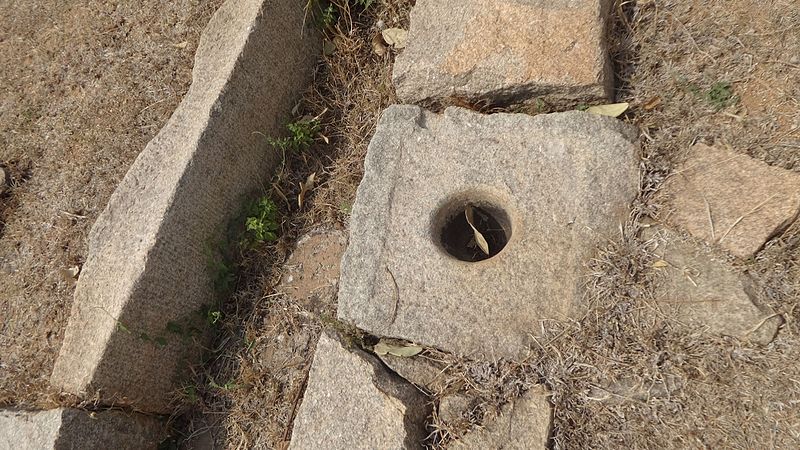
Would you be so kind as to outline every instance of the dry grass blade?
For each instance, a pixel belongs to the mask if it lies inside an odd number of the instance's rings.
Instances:
[[[768,198],[741,216],[736,219],[731,225],[720,237],[716,242],[721,243],[730,233],[734,228],[738,225],[747,217],[755,213],[764,206],[772,200],[777,195],[773,195]]]
[[[310,175],[308,177],[305,181],[300,183],[300,192],[298,195],[298,208],[302,209],[305,198],[307,194],[314,186],[315,179],[316,175],[316,171]]]

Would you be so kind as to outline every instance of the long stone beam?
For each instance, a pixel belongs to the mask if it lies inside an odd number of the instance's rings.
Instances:
[[[137,158],[92,229],[89,239],[89,254],[78,283],[63,345],[51,377],[52,384],[67,392],[89,396],[98,395],[103,403],[125,404],[150,412],[168,412],[171,395],[179,386],[183,368],[198,358],[202,336],[191,333],[197,311],[212,303],[215,295],[209,268],[209,251],[221,238],[227,223],[248,195],[266,183],[279,159],[263,136],[279,134],[299,96],[310,83],[321,40],[305,27],[303,3],[292,0],[228,0],[213,17],[201,38],[193,72],[193,85],[166,125]]]

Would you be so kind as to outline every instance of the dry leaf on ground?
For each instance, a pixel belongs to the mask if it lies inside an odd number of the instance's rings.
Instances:
[[[323,54],[326,56],[330,56],[335,53],[337,47],[335,42],[330,40],[325,39],[323,43]]]
[[[621,103],[592,106],[585,110],[590,113],[595,114],[613,117],[618,117],[628,109],[630,103],[625,102]]]
[[[301,191],[298,196],[298,208],[302,208],[304,201],[306,195],[308,191],[312,189],[314,185],[316,173],[314,172],[308,176],[305,182],[299,183]]]
[[[399,28],[388,28],[390,29],[382,30],[381,34],[384,40],[388,45],[393,46],[397,49],[405,48],[407,40],[407,31],[403,29]]]
[[[384,39],[380,33],[378,33],[373,36],[372,41],[372,46],[373,52],[379,56],[384,56],[387,51],[387,47],[385,43],[384,44]]]

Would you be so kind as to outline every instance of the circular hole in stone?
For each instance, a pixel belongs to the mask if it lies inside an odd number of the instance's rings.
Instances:
[[[472,202],[466,201],[452,203],[442,208],[438,215],[440,219],[438,232],[441,246],[450,255],[460,260],[470,262],[476,262],[492,258],[501,252],[508,242],[512,235],[511,222],[507,213],[501,208],[486,202]],[[471,209],[472,227],[468,219],[467,209]],[[484,242],[480,243],[482,236]],[[480,236],[475,233],[476,229]]]

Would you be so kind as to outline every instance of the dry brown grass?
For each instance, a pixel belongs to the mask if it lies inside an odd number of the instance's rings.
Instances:
[[[47,381],[62,338],[72,301],[73,284],[61,276],[60,270],[82,264],[86,257],[86,234],[130,164],[168,118],[190,85],[194,53],[201,31],[222,0],[208,0],[116,2],[98,0],[46,2],[38,0],[4,2],[0,19],[0,87],[0,165],[12,175],[12,190],[0,197],[0,316],[0,405],[13,404],[23,407],[48,407],[55,401],[48,393]]]

